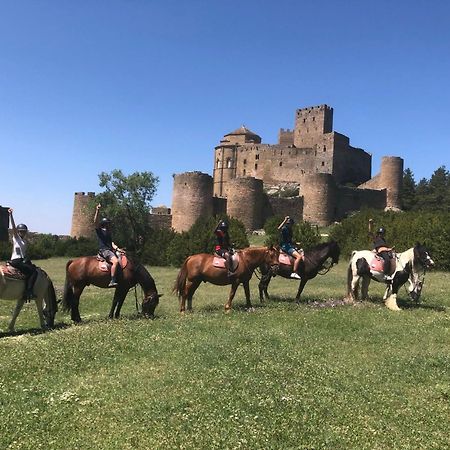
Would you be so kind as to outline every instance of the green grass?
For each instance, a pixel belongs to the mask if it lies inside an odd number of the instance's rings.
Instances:
[[[229,289],[202,284],[194,298],[194,314],[179,316],[177,300],[169,292],[178,271],[170,268],[150,268],[163,296],[157,310],[157,320],[149,321],[136,317],[133,295],[127,298],[121,320],[106,321],[112,292],[95,288],[87,289],[81,300],[80,312],[85,322],[78,326],[71,325],[68,317],[57,313],[57,323],[68,325],[47,333],[28,332],[39,325],[33,304],[27,306],[18,319],[16,335],[0,338],[0,449],[122,449],[213,448],[440,449],[449,448],[448,437],[450,391],[449,306],[447,273],[428,273],[423,293],[424,303],[417,308],[405,301],[405,290],[401,291],[399,305],[408,307],[399,313],[388,311],[381,303],[382,287],[371,284],[373,301],[353,306],[328,307],[331,299],[341,299],[345,291],[345,262],[324,276],[307,283],[301,307],[293,303],[298,283],[276,278],[269,287],[274,299],[260,306],[255,279],[252,284],[254,313],[245,312],[243,289],[239,288],[232,313],[226,315],[222,310]],[[60,288],[63,283],[65,259],[54,259],[40,262]],[[13,303],[0,300],[0,329],[5,330]]]

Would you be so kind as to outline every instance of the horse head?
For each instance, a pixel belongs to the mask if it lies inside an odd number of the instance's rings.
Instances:
[[[145,294],[142,303],[142,312],[145,317],[152,318],[154,317],[154,312],[156,308],[156,307],[159,303],[159,299],[164,294],[158,294],[157,292],[153,292],[151,293]]]
[[[332,259],[332,264],[338,264],[340,255],[340,248],[337,242],[335,241],[331,241],[327,244],[329,244],[329,255]]]
[[[265,262],[269,265],[270,269],[270,270],[274,276],[277,274],[279,267],[279,249],[272,245],[266,249],[266,260]]]
[[[419,263],[422,267],[426,269],[431,267],[435,264],[432,258],[431,257],[430,253],[426,247],[418,242],[417,242],[415,246],[414,247],[414,263]]]

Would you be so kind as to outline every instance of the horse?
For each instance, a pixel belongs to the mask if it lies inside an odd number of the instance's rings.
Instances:
[[[111,278],[109,267],[105,270],[100,267],[106,263],[98,260],[96,256],[86,256],[67,261],[66,267],[66,276],[63,299],[63,309],[71,312],[71,319],[76,323],[82,322],[79,311],[79,299],[85,287],[91,284],[103,288],[107,288]],[[142,311],[145,317],[153,317],[155,309],[159,302],[161,296],[158,292],[153,278],[144,266],[138,262],[134,262],[131,258],[127,258],[127,264],[122,268],[118,270],[117,278],[118,284],[115,291],[109,315],[109,318],[119,318],[122,305],[129,290],[137,284],[139,284],[143,290],[144,296],[142,303]]]
[[[214,255],[203,253],[193,255],[186,258],[178,274],[173,290],[177,295],[180,301],[180,312],[185,313],[187,299],[187,307],[188,311],[192,311],[192,299],[195,292],[201,282],[209,282],[216,285],[231,285],[231,287],[228,300],[225,305],[225,311],[230,311],[232,306],[232,302],[239,284],[243,283],[246,299],[246,307],[250,310],[253,308],[250,300],[250,293],[249,282],[253,274],[254,270],[262,264],[266,264],[271,270],[276,271],[278,266],[278,259],[279,251],[272,247],[249,247],[236,252],[239,259],[239,265],[231,276],[228,276],[227,268],[218,268],[213,266]]]
[[[397,304],[397,295],[400,287],[409,281],[408,293],[414,301],[419,301],[423,285],[423,278],[426,270],[435,264],[425,246],[417,242],[415,246],[401,253],[394,254],[396,266],[392,276],[392,280],[387,280],[381,267],[378,271],[370,266],[375,256],[374,252],[369,250],[353,251],[350,260],[347,273],[347,291],[349,300],[353,302],[358,299],[358,293],[360,280],[362,279],[361,288],[362,301],[368,299],[368,290],[371,279],[387,284],[383,299],[387,308],[394,311],[401,311]]]
[[[35,301],[41,328],[52,328],[54,325],[54,319],[58,309],[56,295],[53,283],[45,271],[41,268],[37,268],[38,273],[36,281],[34,285],[34,292],[37,297]],[[12,315],[12,318],[8,326],[8,331],[13,332],[17,318],[26,300],[23,297],[25,291],[26,285],[25,277],[15,278],[11,277],[19,275],[14,268],[13,273],[9,273],[10,266],[0,266],[0,298],[7,300],[17,300],[16,305]]]
[[[305,251],[303,260],[299,266],[298,273],[301,277],[301,279],[296,297],[296,302],[300,304],[300,296],[307,282],[316,277],[319,272],[324,269],[326,274],[333,265],[338,263],[340,254],[340,248],[336,241],[329,241],[331,242],[322,243],[311,248]],[[268,286],[273,276],[266,265],[261,265],[260,270],[262,275],[258,287],[259,287],[260,303],[265,299],[269,299]],[[277,275],[290,279],[293,267],[293,262],[287,264],[280,261]],[[331,257],[331,264],[325,267],[325,262]]]

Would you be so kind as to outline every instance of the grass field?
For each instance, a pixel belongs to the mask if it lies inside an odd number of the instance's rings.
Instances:
[[[39,325],[34,305],[27,305],[19,317],[16,335],[2,334],[0,340],[0,449],[7,449],[209,449],[218,448],[273,449],[449,449],[450,385],[449,281],[447,273],[428,273],[423,293],[423,303],[417,307],[406,301],[405,290],[400,293],[399,305],[407,308],[396,314],[381,305],[382,287],[371,284],[373,301],[353,306],[338,304],[345,291],[345,261],[326,275],[311,281],[305,288],[303,305],[299,306],[292,302],[298,282],[276,278],[269,287],[274,298],[261,306],[257,300],[256,279],[252,283],[252,297],[256,312],[245,312],[243,289],[239,288],[232,313],[226,315],[222,310],[229,289],[202,284],[194,298],[194,314],[179,316],[177,299],[169,292],[178,271],[172,268],[150,268],[162,297],[153,321],[137,318],[132,294],[126,299],[121,320],[106,321],[110,305],[111,291],[88,288],[82,297],[80,309],[84,324],[72,326],[68,317],[58,312],[56,322],[62,326],[51,332],[28,331]],[[65,259],[53,259],[40,262],[60,288],[63,284]],[[13,303],[0,300],[0,330],[6,330]]]

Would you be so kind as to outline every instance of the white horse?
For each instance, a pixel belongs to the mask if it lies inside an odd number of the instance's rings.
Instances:
[[[40,322],[41,328],[53,328],[55,315],[57,311],[57,303],[55,290],[52,282],[44,270],[37,268],[38,274],[34,287],[34,292],[37,297],[35,300]],[[25,280],[12,278],[5,275],[5,266],[0,266],[0,299],[17,301],[15,308],[13,312],[11,321],[8,327],[8,331],[13,332],[16,320],[25,302],[23,295],[25,290],[26,284]]]
[[[395,261],[396,265],[394,273],[392,275],[392,281],[386,281],[386,278],[382,270],[372,270],[371,265],[375,253],[369,250],[353,251],[348,268],[347,285],[348,298],[352,301],[357,300],[360,280],[362,279],[361,288],[361,294],[362,300],[368,299],[368,290],[371,279],[387,284],[383,299],[387,308],[396,311],[400,310],[397,304],[397,295],[400,287],[409,281],[408,293],[414,301],[418,301],[420,296],[423,285],[423,279],[426,269],[434,265],[434,263],[427,249],[418,242],[414,247],[409,249],[404,252],[395,254]]]

